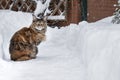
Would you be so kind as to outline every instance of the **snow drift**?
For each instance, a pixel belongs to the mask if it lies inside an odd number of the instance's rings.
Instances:
[[[70,80],[120,80],[119,73],[120,75],[120,34],[120,25],[118,24],[112,24],[111,21],[112,17],[106,18],[104,19],[94,23],[81,22],[78,24],[72,24],[68,26],[64,27],[60,29],[56,28],[50,28],[49,26],[46,34],[47,36],[47,40],[39,45],[39,52],[37,58],[33,60],[26,61],[20,62],[16,62],[10,61],[8,47],[9,49],[9,41],[11,37],[16,31],[25,26],[29,26],[32,22],[32,18],[31,14],[27,13],[18,12],[6,11],[0,11],[0,18],[2,19],[0,22],[0,67],[1,65],[0,72],[0,80],[14,80],[12,79],[19,80]]]

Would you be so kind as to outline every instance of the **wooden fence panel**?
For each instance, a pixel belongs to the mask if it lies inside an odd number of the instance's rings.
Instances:
[[[35,1],[29,0],[0,0],[0,9],[9,9],[14,11],[18,11],[29,12],[33,12],[35,10],[36,6],[36,5]]]

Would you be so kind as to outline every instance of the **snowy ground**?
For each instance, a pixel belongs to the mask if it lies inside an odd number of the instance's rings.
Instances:
[[[119,77],[120,71],[120,25],[118,24],[114,24],[110,23],[111,21],[111,17],[107,18],[104,19],[94,23],[81,22],[77,25],[78,24],[72,24],[64,28],[59,29],[55,28],[51,28],[49,26],[46,35],[47,33],[47,40],[39,45],[39,52],[36,59],[27,61],[18,62],[14,62],[10,60],[9,55],[9,50],[8,52],[10,38],[11,38],[14,33],[15,32],[21,28],[25,26],[29,26],[31,24],[32,18],[31,14],[19,12],[5,11],[0,11],[0,20],[1,18],[0,25],[0,80],[120,80],[120,75]]]

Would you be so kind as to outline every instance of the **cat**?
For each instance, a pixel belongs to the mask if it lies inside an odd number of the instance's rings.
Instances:
[[[16,61],[23,61],[32,59],[36,58],[37,52],[38,54],[38,49],[37,47],[40,43],[46,39],[46,35],[45,35],[47,28],[47,23],[45,19],[39,19],[34,16],[33,15],[33,20],[32,24],[28,27],[24,27],[15,33],[12,37],[10,41],[9,49],[10,55],[11,60]]]

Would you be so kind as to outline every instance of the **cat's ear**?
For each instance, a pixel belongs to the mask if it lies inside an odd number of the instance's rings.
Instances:
[[[37,20],[37,17],[33,14],[32,13],[33,21],[33,22]]]

